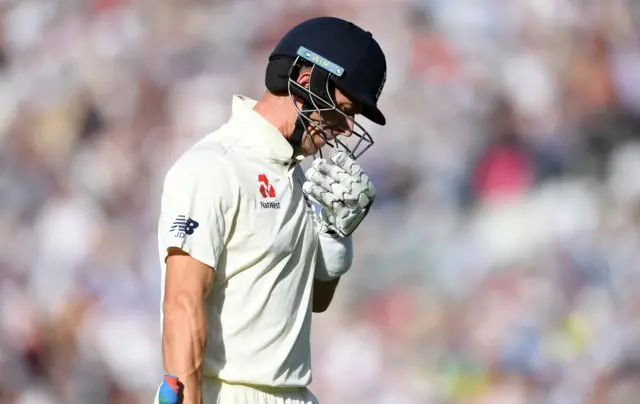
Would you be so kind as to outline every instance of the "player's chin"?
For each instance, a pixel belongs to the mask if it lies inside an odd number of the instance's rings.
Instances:
[[[318,147],[311,145],[309,145],[302,150],[302,151],[305,156],[307,156],[307,157],[316,155],[320,149],[320,147]]]
[[[321,136],[320,135],[316,135],[313,139],[313,146],[316,151],[317,151],[323,147],[326,143],[325,139]]]
[[[311,156],[316,154],[326,143],[323,137],[319,135],[314,135],[309,139],[312,141],[308,141],[302,142],[302,152],[307,156]]]

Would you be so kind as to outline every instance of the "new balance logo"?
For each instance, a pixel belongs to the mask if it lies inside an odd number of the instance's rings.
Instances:
[[[188,218],[184,215],[179,215],[173,223],[170,229],[170,233],[174,233],[175,237],[183,238],[187,235],[193,234],[195,230],[200,224],[190,218]]]
[[[268,179],[265,174],[259,174],[258,177],[258,181],[260,185],[259,191],[263,199],[270,199],[276,197],[276,193],[274,187],[270,184]],[[260,201],[261,207],[265,209],[280,209],[280,201]]]

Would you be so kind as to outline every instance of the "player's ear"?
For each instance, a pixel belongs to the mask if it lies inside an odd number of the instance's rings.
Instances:
[[[307,89],[309,88],[310,80],[310,71],[304,70],[300,72],[296,81],[298,84]]]

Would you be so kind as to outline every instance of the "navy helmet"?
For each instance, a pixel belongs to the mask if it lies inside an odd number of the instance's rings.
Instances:
[[[347,145],[345,138],[334,138],[323,128],[322,121],[314,122],[309,117],[311,113],[332,110],[340,111],[335,104],[334,88],[337,88],[360,105],[362,115],[376,124],[385,125],[387,121],[377,105],[386,80],[387,69],[385,56],[380,46],[370,33],[350,22],[334,17],[318,17],[303,22],[294,27],[281,39],[270,55],[265,82],[268,90],[277,94],[289,94],[299,114],[296,128],[290,140],[295,146],[299,145],[305,130],[309,124],[314,125],[329,146],[344,148],[355,160],[374,143],[371,137],[363,127],[354,121],[352,134],[357,142],[353,145]],[[299,85],[296,80],[301,68],[306,66],[311,68],[309,89]],[[293,100],[294,95],[303,101],[303,108],[298,108]]]

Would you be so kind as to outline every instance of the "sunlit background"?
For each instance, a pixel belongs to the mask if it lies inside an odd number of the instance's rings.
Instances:
[[[336,0],[332,1],[270,0],[1,0],[0,5],[0,404],[151,404],[162,373],[160,353],[160,271],[157,259],[157,219],[162,181],[169,166],[188,146],[227,120],[233,93],[257,98],[262,94],[266,57],[279,38],[298,21],[325,14],[347,18],[373,32],[387,54],[389,77],[380,103],[389,120],[384,129],[364,122],[377,143],[360,160],[378,188],[377,203],[356,236],[356,263],[339,288],[336,300],[328,312],[315,317],[313,336],[314,392],[323,404],[637,404],[640,393],[640,178],[640,4],[635,0]]]

